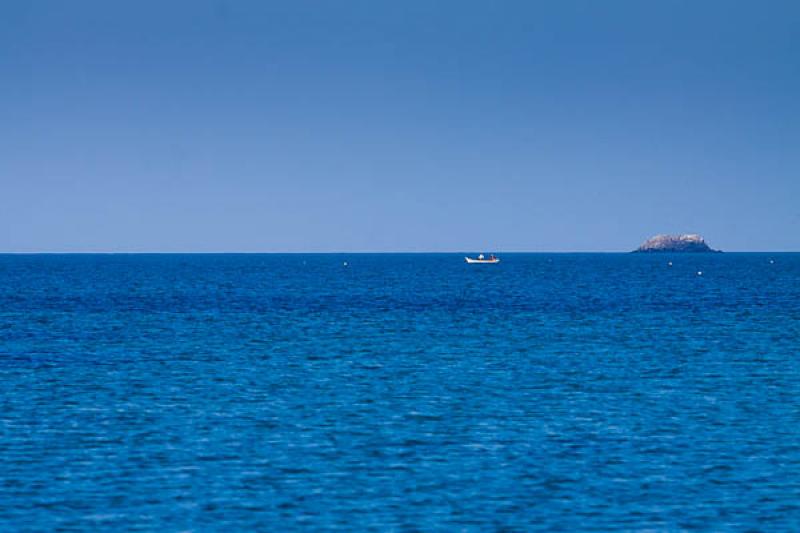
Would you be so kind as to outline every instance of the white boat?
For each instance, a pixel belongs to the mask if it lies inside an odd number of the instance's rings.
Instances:
[[[465,261],[469,264],[495,264],[500,262],[500,259],[493,255],[490,255],[487,259],[482,253],[476,258],[465,257]]]

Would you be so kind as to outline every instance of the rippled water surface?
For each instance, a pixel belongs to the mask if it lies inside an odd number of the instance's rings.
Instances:
[[[460,255],[142,255],[0,256],[0,528],[7,529],[291,530],[296,529],[390,530],[655,529],[800,530],[800,254],[730,254],[655,256],[620,254],[505,254],[500,265],[465,265]]]

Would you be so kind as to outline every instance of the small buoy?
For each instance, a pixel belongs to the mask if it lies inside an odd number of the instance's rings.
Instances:
[[[346,262],[343,262],[343,266],[347,267],[348,266],[348,262],[344,261]]]
[[[769,263],[772,264],[774,264],[774,260],[770,259]]]
[[[671,261],[669,261],[668,264],[668,266],[671,266],[669,267],[673,266],[673,262]]]
[[[703,272],[701,271],[697,271],[697,275],[700,276],[704,275],[703,274]]]

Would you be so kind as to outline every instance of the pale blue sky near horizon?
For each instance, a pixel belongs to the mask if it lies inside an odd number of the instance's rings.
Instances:
[[[407,251],[628,251],[655,233],[701,232],[713,247],[733,251],[800,251],[800,2],[498,1],[171,1],[104,2],[4,1],[0,10],[0,252],[158,251],[162,252]]]

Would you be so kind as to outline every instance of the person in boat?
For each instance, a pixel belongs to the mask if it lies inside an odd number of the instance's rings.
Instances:
[[[483,254],[479,254],[478,257],[479,260],[483,260],[484,259],[484,255]]]

